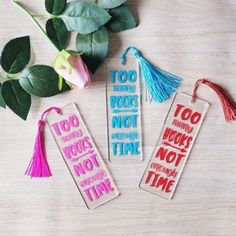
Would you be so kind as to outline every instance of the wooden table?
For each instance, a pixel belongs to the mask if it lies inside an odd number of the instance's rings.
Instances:
[[[138,184],[161,130],[171,99],[163,104],[149,104],[144,102],[143,109],[144,162],[129,164],[125,163],[109,164],[107,154],[105,100],[105,83],[99,79],[99,72],[97,80],[90,89],[73,91],[47,99],[33,98],[31,111],[26,122],[22,121],[8,109],[0,111],[0,235],[76,235],[82,236],[97,235],[123,235],[127,236],[166,235],[235,235],[236,229],[236,143],[236,124],[225,124],[222,111],[214,92],[202,87],[199,91],[199,97],[206,99],[212,104],[182,176],[173,200],[167,201],[139,189]],[[194,83],[199,76],[205,76],[213,81],[222,85],[236,98],[236,2],[232,0],[225,1],[221,0],[191,0],[187,1],[177,0],[170,1],[152,0],[129,0],[128,4],[141,23],[136,29],[110,35],[110,57],[118,57],[124,47],[131,44],[142,50],[143,54],[155,64],[184,78],[181,90],[191,94]],[[121,192],[120,197],[94,210],[87,210],[59,154],[58,150],[48,129],[46,129],[46,146],[48,158],[54,177],[46,179],[30,179],[23,174],[31,156],[36,130],[37,120],[44,109],[52,105],[62,106],[74,101],[79,107],[99,149],[110,169]],[[56,55],[55,51],[29,19],[7,0],[1,0],[0,5],[0,47],[10,39],[17,36],[30,35],[32,47],[32,63],[50,64]],[[23,0],[35,12],[44,12],[44,1]]]

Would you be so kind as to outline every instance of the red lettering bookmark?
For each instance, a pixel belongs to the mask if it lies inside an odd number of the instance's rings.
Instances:
[[[226,92],[219,86],[205,79],[201,79],[196,82],[192,97],[184,93],[177,93],[173,101],[162,130],[161,135],[156,146],[140,183],[140,188],[147,191],[155,194],[166,199],[171,199],[173,195],[182,172],[193,145],[209,107],[209,103],[203,100],[196,98],[196,92],[200,84],[204,84],[215,91],[221,101],[226,121],[228,122],[236,119],[236,105]]]
[[[45,112],[53,110],[57,112],[51,112],[47,114],[46,121],[50,129],[68,169],[87,207],[90,209],[97,207],[106,202],[118,196],[119,194],[114,182],[99,153],[83,121],[81,116],[76,107],[75,104],[69,104],[60,109],[58,108],[51,108]],[[46,161],[46,157],[43,151],[44,150],[41,133],[44,116],[47,113],[44,113],[39,123],[39,132],[36,141],[34,154],[26,173],[32,177],[49,177],[51,174]]]
[[[159,140],[155,148],[150,161],[140,184],[140,188],[148,191],[167,199],[171,198],[173,194],[182,171],[198,133],[209,106],[209,103],[202,100],[198,99],[193,103],[191,101],[191,96],[184,93],[176,93],[176,94],[168,114]]]

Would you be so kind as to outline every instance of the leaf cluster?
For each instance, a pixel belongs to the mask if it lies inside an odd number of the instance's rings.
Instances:
[[[63,79],[63,85],[61,90],[59,90],[58,85],[58,75],[53,68],[45,65],[39,65],[27,66],[30,60],[31,54],[30,44],[30,40],[29,36],[25,36],[10,40],[5,46],[2,51],[1,56],[1,66],[5,73],[5,76],[1,79],[5,81],[0,84],[0,105],[3,109],[7,106],[22,119],[26,120],[31,104],[31,95],[42,97],[48,97],[53,96],[70,89],[70,88]]]
[[[46,31],[49,37],[59,49],[59,50],[66,49],[70,32],[76,32],[77,34],[75,45],[77,51],[82,53],[82,58],[87,65],[90,71],[94,73],[105,58],[108,52],[109,39],[107,31],[118,32],[136,27],[137,23],[133,15],[130,11],[127,6],[123,5],[127,0],[95,0],[71,1],[67,2],[66,0],[45,0],[45,7],[47,12],[51,14],[51,18],[46,23]]]

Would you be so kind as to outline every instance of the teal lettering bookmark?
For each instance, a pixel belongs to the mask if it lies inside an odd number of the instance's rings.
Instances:
[[[136,60],[128,58],[126,65],[121,65],[117,59],[107,59],[106,71],[107,85],[106,89],[107,103],[108,144],[109,148],[109,161],[124,160],[142,160],[142,140],[141,117],[141,83],[139,75],[139,72]]]

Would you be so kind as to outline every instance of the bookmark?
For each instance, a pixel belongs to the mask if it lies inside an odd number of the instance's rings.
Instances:
[[[106,74],[108,77],[106,88],[107,110],[107,125],[109,153],[109,161],[130,160],[142,160],[142,140],[141,117],[141,95],[140,91],[141,87],[137,65],[135,61],[129,58],[127,62],[126,66],[119,64],[117,66],[117,60],[111,59],[107,59],[106,68]]]
[[[107,60],[106,71],[107,85],[106,89],[107,101],[107,113],[108,135],[109,157],[109,161],[122,160],[142,160],[142,138],[141,115],[141,82],[143,79],[148,100],[160,103],[169,98],[180,85],[181,78],[154,66],[142,56],[140,52],[134,47],[127,47],[122,54],[120,59],[121,63],[117,63],[116,59]],[[133,54],[136,60],[125,57],[130,50]]]
[[[236,105],[232,99],[224,89],[206,79],[199,79],[195,85],[192,97],[184,93],[177,93],[174,99],[166,119],[159,139],[143,176],[140,183],[140,188],[157,195],[166,199],[171,199],[177,186],[178,182],[196,138],[201,127],[209,107],[209,103],[197,97],[196,93],[200,84],[206,85],[214,91],[219,97],[223,110],[226,122],[230,122],[236,120]]]
[[[32,177],[47,177],[51,176],[51,173],[47,163],[44,151],[44,144],[42,136],[42,130],[45,119],[49,127],[67,167],[88,209],[93,209],[117,197],[119,193],[113,180],[87,129],[85,124],[75,104],[71,103],[60,109],[55,107],[50,108],[44,112],[39,123],[39,131],[36,140],[33,158],[32,159],[27,169],[26,174]],[[49,112],[53,110],[57,112]]]
[[[209,103],[202,100],[198,99],[193,103],[191,101],[191,96],[184,93],[176,93],[172,104],[165,121],[161,135],[152,155],[147,168],[143,176],[140,184],[140,188],[167,199],[171,199],[177,185],[179,179],[193,145],[201,126],[209,106]]]

